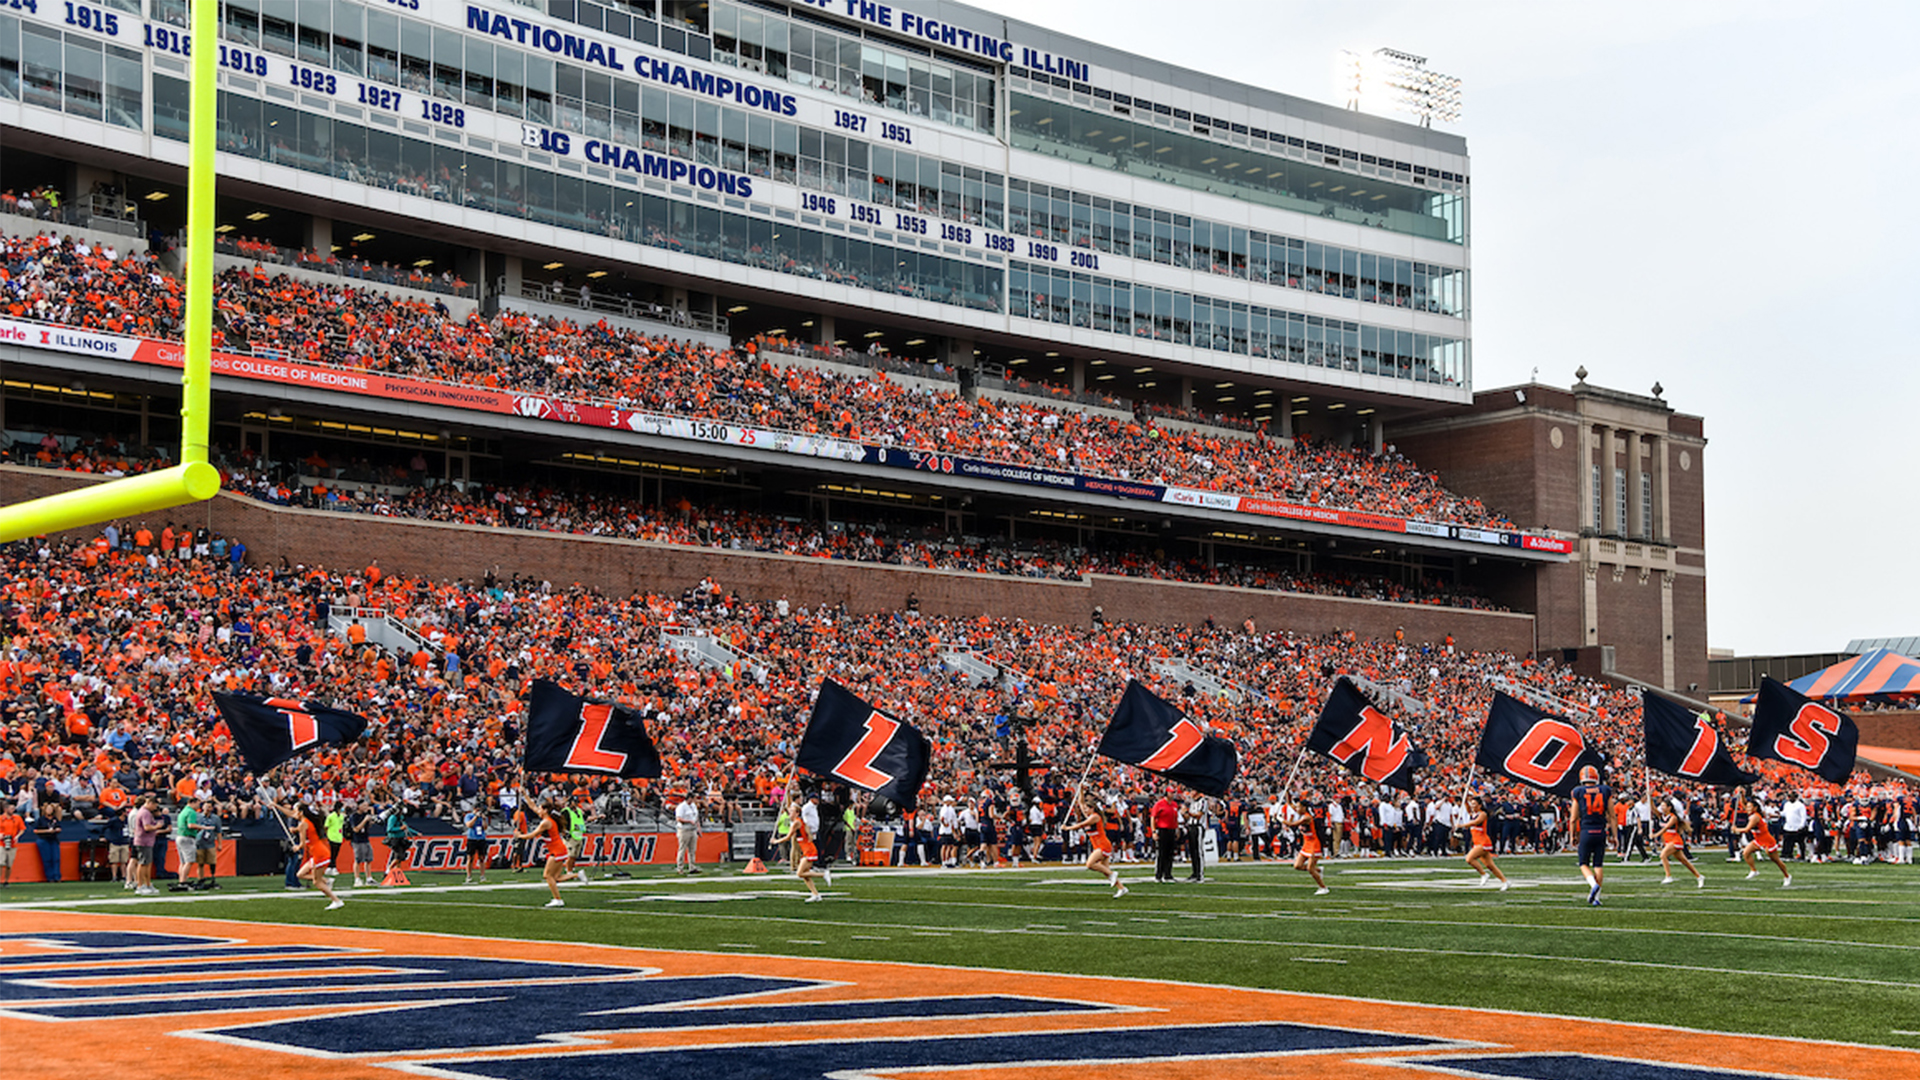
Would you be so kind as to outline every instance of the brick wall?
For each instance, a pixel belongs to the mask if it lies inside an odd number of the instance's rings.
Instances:
[[[1096,605],[1111,619],[1165,625],[1216,622],[1235,626],[1252,617],[1258,627],[1312,633],[1348,628],[1365,637],[1388,637],[1401,627],[1412,642],[1439,642],[1451,633],[1460,647],[1530,654],[1535,646],[1532,616],[1095,575],[1087,582],[1060,582],[490,528],[280,508],[225,493],[205,504],[145,516],[156,531],[166,521],[207,527],[244,540],[254,564],[280,561],[358,569],[376,558],[383,569],[408,575],[476,579],[497,566],[502,574],[525,573],[561,585],[577,582],[611,592],[647,591],[675,595],[707,576],[750,599],[788,598],[795,606],[845,602],[853,612],[897,610],[914,591],[927,614],[1017,617],[1040,623],[1086,626]],[[69,489],[92,479],[70,473],[0,466],[0,500],[8,503]]]
[[[1868,745],[1907,750],[1920,750],[1920,711],[1854,714],[1859,729],[1861,742]]]

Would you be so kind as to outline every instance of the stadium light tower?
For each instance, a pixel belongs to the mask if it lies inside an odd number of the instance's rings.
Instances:
[[[1426,58],[1398,50],[1382,47],[1367,55],[1345,50],[1341,54],[1341,83],[1350,109],[1382,115],[1395,111],[1412,116],[1424,127],[1431,128],[1435,119],[1452,124],[1462,117],[1462,79],[1428,70]]]

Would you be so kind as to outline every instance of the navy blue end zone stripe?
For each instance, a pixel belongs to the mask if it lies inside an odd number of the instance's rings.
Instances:
[[[241,944],[241,939],[126,931],[83,931],[44,933],[0,933],[0,949],[4,949],[8,941],[43,942],[68,947],[75,953],[117,951],[140,949],[177,949],[188,946],[207,947]],[[64,954],[62,953],[7,953],[0,956],[0,963],[43,960]],[[292,946],[291,948],[323,948],[314,946]]]
[[[1405,1059],[1386,1063],[1427,1071],[1433,1071],[1466,1077],[1500,1078],[1504,1080],[1729,1080],[1734,1077],[1755,1080],[1794,1080],[1781,1074],[1691,1066],[1572,1053],[1566,1054],[1541,1053],[1476,1057]]]
[[[1413,1048],[1436,1045],[1433,1039],[1283,1023],[1172,1026],[1107,1030],[921,1038],[741,1045],[706,1048],[628,1051],[490,1060],[445,1060],[417,1062],[429,1075],[514,1080],[683,1080],[690,1077],[723,1077],[727,1080],[809,1080],[844,1074],[862,1075],[902,1070],[1056,1064],[1085,1065],[1096,1063]]]
[[[391,1000],[393,994],[459,990],[463,995],[517,993],[529,983],[543,990],[554,984],[614,985],[644,981],[647,970],[595,965],[449,957],[392,956],[327,958],[317,964],[350,968],[372,966],[397,970],[392,974],[351,972],[336,986],[314,985],[326,974],[310,972],[278,978],[171,982],[164,984],[134,983],[77,987],[32,985],[55,980],[60,973],[49,973],[47,979],[0,978],[0,1007],[10,1012],[68,1019],[92,1016],[132,1016],[216,1009],[239,1004],[278,1008],[304,1004],[351,1003],[357,1000]],[[756,980],[755,991],[818,985],[794,980]],[[120,974],[139,975],[146,969],[136,969]]]
[[[403,1009],[325,1016],[221,1028],[209,1032],[225,1041],[355,1055],[536,1046],[553,1037],[588,1031],[645,1030],[657,1026],[684,1026],[657,1022],[681,1014],[652,1007],[816,988],[829,985],[818,981],[739,975],[719,975],[598,981],[588,980],[538,985],[502,985],[474,989],[461,1000],[408,1002]]]
[[[104,970],[126,974],[161,970],[162,965],[191,964],[197,961],[217,962],[229,958],[251,957],[305,962],[315,957],[370,956],[374,951],[340,947],[252,945],[189,947],[116,951],[104,956],[95,950],[0,955],[0,973],[53,965],[77,965],[59,970],[60,975],[97,969],[78,965],[113,965]],[[136,968],[127,968],[120,965],[142,965]]]

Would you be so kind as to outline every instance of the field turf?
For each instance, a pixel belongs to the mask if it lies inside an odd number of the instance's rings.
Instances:
[[[1117,900],[1090,873],[1056,865],[1020,870],[849,870],[837,874],[827,902],[803,906],[804,888],[783,872],[745,877],[729,866],[684,879],[663,868],[636,868],[632,877],[565,887],[566,908],[547,911],[537,875],[493,872],[487,885],[462,886],[459,874],[412,873],[413,888],[345,890],[347,908],[326,913],[318,894],[285,892],[279,879],[224,879],[222,892],[143,899],[101,884],[21,885],[0,891],[0,933],[18,906],[392,929],[768,955],[902,961],[1024,971],[1140,977],[1661,1024],[1700,1029],[1920,1048],[1920,868],[1797,865],[1790,890],[1768,864],[1749,882],[1744,867],[1708,852],[1704,890],[1685,877],[1661,886],[1658,864],[1611,864],[1603,908],[1590,908],[1571,856],[1502,859],[1515,884],[1508,894],[1478,887],[1457,860],[1342,860],[1326,864],[1332,895],[1315,898],[1306,877],[1275,863],[1222,863],[1207,883],[1153,884],[1150,866],[1122,864],[1130,895]]]

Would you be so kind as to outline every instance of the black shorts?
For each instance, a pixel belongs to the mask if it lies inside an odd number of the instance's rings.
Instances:
[[[1608,844],[1607,836],[1602,832],[1583,832],[1580,836],[1578,844],[1578,866],[1603,867]]]
[[[467,838],[466,843],[466,852],[470,858],[482,856],[487,852],[488,842],[485,838]]]
[[[982,842],[979,829],[966,829],[963,831],[964,843],[969,846],[977,846]]]

